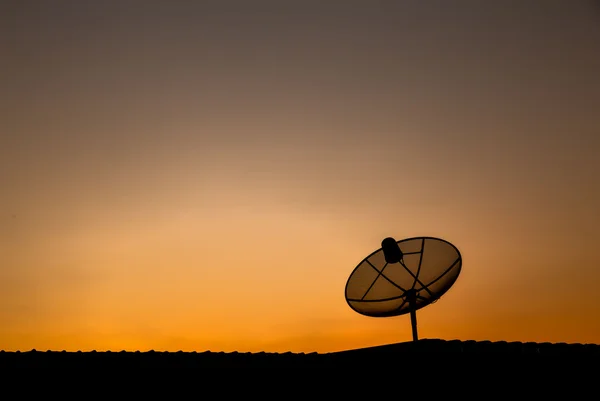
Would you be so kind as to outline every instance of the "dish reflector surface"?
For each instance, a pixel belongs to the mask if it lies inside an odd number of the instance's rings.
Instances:
[[[461,254],[454,245],[442,239],[433,237],[417,237],[402,240],[397,242],[403,256],[399,263],[387,263],[382,248],[378,249],[360,262],[352,272],[347,282],[345,292],[346,301],[353,310],[364,315],[374,317],[384,317],[397,316],[410,312],[410,306],[406,292],[413,289],[416,293],[415,310],[419,309],[439,299],[454,284],[461,270],[462,264]]]

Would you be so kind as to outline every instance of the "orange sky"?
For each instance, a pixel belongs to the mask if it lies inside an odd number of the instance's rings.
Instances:
[[[472,1],[332,2],[318,7],[316,2],[294,2],[284,5],[191,2],[96,2],[84,0],[59,2],[9,2],[0,19],[2,86],[0,93],[0,335],[0,349],[264,351],[324,352],[411,340],[409,316],[381,319],[358,316],[344,301],[344,285],[353,268],[387,237],[439,236],[455,244],[464,256],[462,275],[442,300],[418,312],[420,338],[600,343],[599,253],[600,155],[600,16],[590,2],[526,1],[507,5]]]

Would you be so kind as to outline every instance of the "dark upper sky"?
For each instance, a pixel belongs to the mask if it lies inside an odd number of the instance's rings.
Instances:
[[[580,284],[591,291],[599,258],[592,250],[598,240],[600,120],[600,6],[594,1],[445,1],[439,0],[373,1],[20,1],[3,1],[0,10],[0,184],[0,245],[1,287],[6,344],[26,330],[15,316],[46,316],[69,313],[84,317],[109,331],[138,319],[142,327],[153,314],[152,299],[157,292],[174,309],[184,295],[219,298],[208,289],[221,288],[236,300],[250,290],[240,284],[229,289],[214,283],[245,271],[212,270],[205,281],[207,260],[222,264],[223,235],[248,239],[246,261],[264,294],[279,293],[280,283],[290,281],[280,312],[272,311],[271,321],[303,321],[316,312],[297,300],[308,290],[321,295],[320,322],[353,318],[336,289],[360,257],[385,236],[440,235],[453,241],[469,255],[461,301],[462,324],[437,329],[458,337],[488,337],[479,307],[511,315],[514,306],[533,302],[532,310],[557,310],[556,291],[577,269]],[[305,256],[271,282],[262,280],[277,262],[264,262],[261,250],[284,245],[292,236]],[[308,261],[327,240],[339,253],[322,263],[331,267],[330,281],[313,283]],[[131,311],[136,318],[115,317],[132,296],[135,279],[119,276],[133,265],[149,274]],[[242,309],[232,307],[220,314],[240,322],[265,306],[266,298]],[[577,330],[563,332],[568,338],[600,338],[599,329],[582,317]],[[529,279],[517,275],[546,278],[507,305],[504,294]],[[72,282],[84,283],[85,292],[66,293],[63,305],[42,282],[58,279],[53,288],[76,288]],[[285,329],[273,329],[273,342],[311,348],[306,341],[288,340]],[[532,339],[542,338],[556,315],[547,315],[529,332]],[[160,260],[177,271],[179,287],[166,287]],[[517,324],[508,323],[501,336],[524,340]],[[90,346],[95,334],[76,327],[71,334]],[[131,332],[115,335],[115,342],[141,343]],[[90,303],[85,311],[72,309],[72,298]],[[191,339],[195,329],[168,322]],[[321,340],[315,347],[332,348],[341,339]],[[575,307],[591,306],[586,295],[571,301]],[[102,305],[109,290],[116,309]],[[238,343],[255,347],[252,333]],[[210,317],[212,312],[195,310],[187,312]],[[47,333],[60,330],[48,322]],[[207,343],[224,334],[217,330]]]

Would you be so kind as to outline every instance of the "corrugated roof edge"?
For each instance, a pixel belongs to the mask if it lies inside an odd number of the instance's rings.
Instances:
[[[306,353],[302,352],[250,352],[196,351],[157,351],[153,350],[145,351],[81,351],[47,350],[42,351],[34,349],[25,351],[10,351],[0,350],[0,354],[33,354],[48,353],[53,354],[57,353],[64,354],[102,354],[109,355],[113,354],[180,355],[209,355],[213,356],[224,355],[234,356],[239,355],[240,357],[253,355],[260,356],[300,356],[333,355],[364,353],[427,352],[479,352],[528,351],[543,352],[550,349],[557,350],[561,349],[568,350],[592,351],[600,353],[600,345],[592,343],[562,343],[540,342],[492,341],[428,339],[422,339],[415,343],[411,341],[405,342],[381,345],[370,347],[330,352],[325,353],[311,352]]]

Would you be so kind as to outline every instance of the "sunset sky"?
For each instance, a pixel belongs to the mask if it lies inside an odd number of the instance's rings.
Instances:
[[[380,319],[359,315],[345,303],[344,286],[354,267],[389,235],[398,239],[423,235],[445,238],[462,252],[463,269],[456,283],[440,301],[418,312],[420,338],[600,343],[600,7],[596,1],[557,0],[463,1],[431,0],[261,1],[9,0],[0,7],[0,349],[262,351],[325,352],[411,340],[409,316]]]

